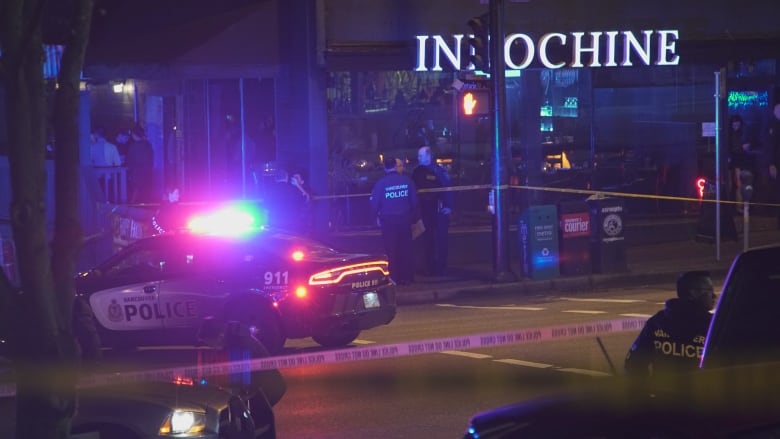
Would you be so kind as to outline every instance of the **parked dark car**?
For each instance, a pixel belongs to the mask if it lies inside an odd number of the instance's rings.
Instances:
[[[703,356],[698,370],[649,381],[617,378],[612,381],[599,383],[599,389],[585,392],[576,392],[527,401],[483,412],[471,417],[464,439],[511,438],[634,438],[744,438],[777,437],[780,433],[780,338],[780,245],[749,250],[736,256],[725,280],[706,339]]]
[[[480,413],[470,419],[464,439],[543,438],[548,439],[643,438],[672,439],[693,438],[752,438],[775,437],[780,433],[780,398],[775,391],[778,387],[778,364],[763,364],[745,367],[693,373],[651,390],[621,380],[601,382],[593,389],[559,394],[505,406]]]
[[[780,363],[780,291],[780,246],[769,246],[749,250],[738,255],[732,263],[728,276],[724,283],[705,342],[704,352],[700,366],[704,369],[775,361]]]
[[[220,387],[187,379],[180,379],[169,382],[150,381],[88,387],[79,390],[78,410],[72,421],[71,437],[89,439],[138,439],[161,438],[224,439],[270,439],[275,437],[275,427],[272,409],[261,393],[242,398]],[[15,397],[0,398],[0,410],[3,414],[0,424],[0,437],[7,438],[14,437],[14,423],[16,407]]]
[[[364,330],[390,323],[396,315],[395,286],[389,275],[387,261],[383,255],[345,253],[317,241],[264,227],[239,234],[239,226],[231,225],[216,235],[205,228],[187,232],[165,234],[142,239],[129,245],[103,263],[77,277],[77,296],[92,307],[102,345],[118,347],[161,345],[198,345],[198,333],[205,319],[242,322],[272,353],[281,351],[286,339],[311,337],[322,346],[335,347],[348,345]]]
[[[71,422],[71,436],[75,439],[137,439],[160,438],[231,439],[273,439],[277,436],[273,408],[282,398],[288,389],[285,379],[277,369],[257,369],[252,367],[251,361],[269,356],[267,349],[249,334],[248,328],[232,322],[226,327],[209,318],[199,336],[215,346],[186,349],[157,349],[141,352],[108,352],[100,358],[85,358],[83,373],[77,391],[77,408]],[[17,403],[14,383],[16,370],[11,360],[0,358],[0,438],[15,437]]]

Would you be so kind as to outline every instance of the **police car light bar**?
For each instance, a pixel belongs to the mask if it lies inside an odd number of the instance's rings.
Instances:
[[[187,224],[189,230],[195,233],[222,236],[239,236],[248,233],[260,230],[266,225],[261,212],[257,209],[250,206],[228,206],[207,214],[195,216]]]

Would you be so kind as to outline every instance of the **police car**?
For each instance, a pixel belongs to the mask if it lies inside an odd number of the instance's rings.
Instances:
[[[103,345],[121,348],[156,345],[199,345],[198,333],[204,319],[239,322],[248,326],[271,352],[280,352],[287,339],[311,337],[322,346],[337,347],[349,344],[364,330],[390,323],[396,314],[395,285],[389,276],[387,260],[382,256],[341,252],[315,240],[257,225],[253,215],[236,208],[225,208],[210,214],[192,218],[187,231],[152,236],[135,241],[95,268],[76,277],[77,299],[88,302],[96,321]]]
[[[228,389],[182,377],[169,381],[155,381],[100,385],[80,388],[77,414],[72,419],[70,437],[76,439],[133,439],[156,438],[222,439],[270,439],[276,437],[273,411],[262,392],[242,397],[235,395]],[[16,431],[15,423],[17,404],[15,396],[0,397],[0,437],[7,438],[15,437]]]

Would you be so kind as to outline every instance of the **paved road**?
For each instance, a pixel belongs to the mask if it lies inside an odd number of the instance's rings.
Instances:
[[[594,385],[612,375],[612,366],[593,335],[579,338],[539,343],[527,343],[474,350],[460,349],[418,356],[288,369],[282,371],[288,382],[288,393],[275,409],[279,437],[357,438],[362,437],[401,438],[405,437],[454,438],[462,435],[468,418],[477,412],[531,397],[581,386]],[[582,293],[569,297],[543,294],[518,298],[499,295],[472,297],[404,307],[391,325],[365,332],[355,345],[385,346],[392,343],[492,333],[497,331],[531,329],[553,325],[585,323],[603,319],[647,317],[659,309],[670,293],[665,289],[639,288],[631,291]],[[638,331],[628,331],[602,336],[602,342],[614,366],[620,369],[624,355]],[[303,339],[290,347],[291,352],[309,350],[311,345]]]

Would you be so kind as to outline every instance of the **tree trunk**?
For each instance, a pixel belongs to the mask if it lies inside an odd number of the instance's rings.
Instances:
[[[11,221],[21,288],[16,290],[5,278],[0,284],[1,319],[10,323],[11,358],[17,383],[16,437],[27,439],[69,438],[70,419],[75,411],[79,352],[72,325],[73,290],[76,259],[81,245],[81,232],[79,211],[79,149],[78,145],[79,85],[94,0],[73,0],[70,39],[66,43],[55,100],[54,124],[57,146],[55,161],[55,226],[51,237],[46,224],[46,185],[45,150],[47,119],[47,90],[43,75],[43,44],[40,25],[45,1],[39,0],[0,0],[0,45],[3,49],[0,70],[6,94],[11,186]],[[48,246],[53,236],[53,250]]]

